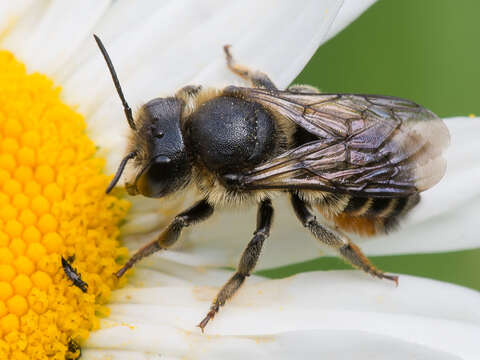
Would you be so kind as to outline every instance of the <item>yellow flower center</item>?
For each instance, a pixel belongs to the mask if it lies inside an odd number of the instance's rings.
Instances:
[[[54,86],[52,81],[38,73],[27,75],[24,67],[10,52],[0,51],[0,359],[61,359],[78,357],[79,353],[68,353],[69,340],[80,342],[86,338],[91,330],[98,328],[98,317],[109,313],[105,306],[112,288],[118,285],[112,274],[119,267],[114,260],[126,256],[126,249],[118,246],[119,226],[129,207],[129,202],[104,194],[110,178],[101,173],[105,161],[94,157],[96,148],[85,133],[85,123],[83,117],[60,101],[60,88]],[[67,277],[61,264],[62,255],[65,259],[75,255],[72,265],[88,285],[88,290],[85,294]]]

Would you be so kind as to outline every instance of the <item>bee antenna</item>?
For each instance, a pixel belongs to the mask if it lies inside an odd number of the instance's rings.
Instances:
[[[115,186],[119,180],[121,176],[128,161],[136,156],[138,154],[134,151],[132,151],[123,158],[116,173],[114,177],[109,185],[106,190],[106,194],[110,193],[110,192]]]
[[[129,125],[132,130],[136,130],[136,127],[133,118],[131,109],[126,101],[121,88],[117,75],[112,62],[103,44],[98,36],[94,33],[94,38],[106,62],[118,94],[121,100],[127,120]]]

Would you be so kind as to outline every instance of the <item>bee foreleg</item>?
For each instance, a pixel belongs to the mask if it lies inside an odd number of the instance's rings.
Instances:
[[[314,215],[309,208],[308,204],[303,200],[299,198],[297,194],[291,194],[291,203],[298,218],[307,229],[321,242],[337,250],[344,259],[353,266],[362,270],[378,278],[391,280],[398,284],[398,277],[393,275],[389,275],[376,268],[362,252],[360,248],[351,241],[346,235],[337,233],[325,226],[318,223]]]
[[[185,211],[177,215],[170,225],[163,231],[157,239],[147,244],[138,250],[116,274],[115,272],[116,277],[119,278],[138,261],[160,250],[168,248],[177,241],[183,228],[206,219],[213,213],[214,208],[205,200],[201,200]]]
[[[227,65],[230,70],[237,75],[250,82],[251,82],[254,87],[265,88],[265,89],[276,90],[277,88],[268,76],[264,73],[259,71],[251,70],[247,67],[242,65],[237,64],[233,58],[230,51],[230,45],[225,45],[224,50],[226,57]]]
[[[235,273],[220,290],[212,304],[210,310],[206,316],[198,325],[203,331],[209,320],[213,318],[218,311],[220,307],[224,305],[226,301],[232,297],[244,282],[245,278],[251,274],[255,267],[261,252],[262,247],[265,240],[269,235],[273,216],[273,208],[270,199],[264,199],[261,203],[258,209],[257,216],[257,226],[253,237],[248,244],[241,257]]]

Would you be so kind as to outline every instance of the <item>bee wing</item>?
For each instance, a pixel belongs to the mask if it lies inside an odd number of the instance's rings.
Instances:
[[[441,153],[449,144],[449,132],[442,120],[433,113],[419,105],[404,99],[384,96],[349,94],[309,94],[246,88],[229,87],[224,92],[260,103],[276,115],[293,122],[319,138],[310,142],[288,151],[242,175],[241,184],[247,189],[312,189],[346,193],[359,196],[390,197],[401,197],[425,190],[437,183],[444,176],[446,165]]]

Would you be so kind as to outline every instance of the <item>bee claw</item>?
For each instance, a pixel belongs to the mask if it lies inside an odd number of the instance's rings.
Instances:
[[[230,50],[231,49],[231,45],[227,44],[228,45],[224,45],[223,49],[224,51],[227,63],[227,66],[232,69],[235,65],[234,64],[235,62],[233,58],[232,54]]]
[[[396,287],[398,287],[399,283],[399,277],[395,275],[392,275],[384,274],[383,277],[384,278],[388,280],[390,280],[394,282]]]
[[[212,310],[210,310],[203,320],[196,326],[199,327],[201,329],[202,333],[204,333],[204,329],[210,320],[213,319],[216,313],[216,311]]]
[[[231,58],[232,56],[230,52],[231,45],[229,44],[225,44],[223,48],[225,53],[227,57],[227,58]]]
[[[201,323],[197,324],[197,328],[198,326],[201,330],[202,334],[204,334],[204,328],[206,325],[207,324],[202,324],[203,320]]]

